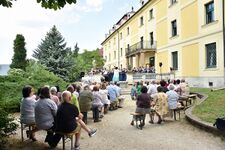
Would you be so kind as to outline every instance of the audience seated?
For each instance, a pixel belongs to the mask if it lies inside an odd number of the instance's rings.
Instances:
[[[36,101],[34,96],[33,98],[33,89],[32,87],[27,85],[27,86],[24,87],[22,91],[23,98],[21,102],[20,111],[21,115],[20,117],[21,123],[28,125],[32,125],[32,129],[31,133],[28,133],[30,131],[27,131],[27,134],[29,138],[33,140],[34,141],[36,141],[35,134],[36,130],[37,132],[38,130],[35,126],[35,116],[34,109]]]
[[[79,101],[81,113],[83,114],[83,119],[82,119],[86,125],[87,123],[87,115],[89,110],[90,112],[91,108],[93,99],[93,95],[90,89],[89,85],[84,85],[83,92],[82,90],[79,96]]]

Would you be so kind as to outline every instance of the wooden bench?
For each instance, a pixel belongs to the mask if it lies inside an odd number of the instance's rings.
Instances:
[[[65,150],[65,143],[67,142],[66,139],[69,139],[71,143],[71,150],[74,150],[74,139],[75,133],[76,135],[79,131],[80,132],[81,127],[80,126],[76,127],[79,129],[74,130],[74,131],[69,133],[57,132],[55,133],[62,135],[62,140],[63,150]]]
[[[176,109],[172,109],[172,113],[173,113],[174,120],[176,120],[176,115],[178,112],[179,118],[180,121],[180,115],[181,109],[182,111],[184,107],[177,107]]]
[[[23,143],[24,139],[24,135],[23,134],[25,129],[28,128],[28,132],[29,134],[32,130],[32,127],[36,126],[34,125],[36,124],[25,124],[21,122],[20,121],[21,127],[21,139]]]
[[[132,113],[129,114],[133,116],[133,117],[137,128],[142,130],[143,126],[143,125],[145,122],[144,123],[145,119],[144,121],[145,117],[145,114],[132,112]],[[138,123],[139,121],[139,125]]]
[[[197,95],[196,94],[193,94],[185,96],[180,96],[178,100],[179,102],[183,103],[185,100],[186,104],[186,107],[188,107],[188,102],[191,106],[192,102],[193,99],[194,101],[197,97]]]

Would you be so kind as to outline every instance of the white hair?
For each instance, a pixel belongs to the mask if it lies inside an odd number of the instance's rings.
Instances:
[[[51,94],[53,92],[57,92],[57,88],[55,87],[51,87],[50,90]]]
[[[71,96],[72,95],[70,91],[63,91],[61,97],[62,101],[64,102],[65,101],[64,97],[67,95]]]
[[[172,84],[170,84],[168,88],[170,90],[175,90],[175,86]]]

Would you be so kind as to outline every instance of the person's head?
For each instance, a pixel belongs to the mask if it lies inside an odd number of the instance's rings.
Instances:
[[[57,91],[57,88],[56,87],[52,87],[50,88],[50,92],[52,95],[56,95]]]
[[[178,78],[176,81],[177,84],[180,84],[180,80]]]
[[[102,84],[101,85],[101,89],[104,89],[102,90],[106,89],[106,84],[104,83]]]
[[[64,91],[62,94],[62,101],[65,102],[70,103],[71,101],[71,92],[69,91]]]
[[[93,91],[99,91],[99,90],[98,86],[94,86],[93,89]]]
[[[71,92],[72,94],[74,91],[74,89],[72,85],[70,85],[67,87],[67,91]]]
[[[81,90],[81,86],[79,85],[77,85],[77,88],[76,90],[79,94]]]
[[[120,84],[119,83],[115,84],[119,87],[120,87]]]
[[[156,84],[156,81],[154,80],[153,79],[151,83],[153,84]]]
[[[172,84],[170,84],[168,88],[170,90],[175,90],[175,86]]]
[[[141,93],[147,93],[148,90],[146,86],[142,86],[141,91]]]
[[[163,92],[163,88],[164,87],[160,86],[158,87],[157,88],[158,93],[159,92]]]
[[[22,94],[24,99],[25,98],[29,97],[33,95],[32,87],[28,85],[26,85],[22,90]]]
[[[90,90],[90,88],[88,84],[86,84],[85,86],[84,84],[83,90]]]
[[[161,86],[164,87],[166,86],[166,81],[165,80],[161,80],[160,83]]]
[[[138,81],[136,85],[138,86],[140,83]]]
[[[75,83],[70,84],[73,86],[75,92],[76,90],[77,92],[77,84]]]
[[[46,87],[42,87],[40,91],[40,98],[44,99],[45,98],[50,98],[50,93],[49,88],[45,86]]]
[[[181,83],[185,83],[185,79],[183,79],[182,78]]]

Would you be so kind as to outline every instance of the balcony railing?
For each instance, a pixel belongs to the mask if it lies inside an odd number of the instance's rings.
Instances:
[[[126,56],[132,55],[142,51],[155,51],[157,46],[157,42],[156,41],[150,42],[152,41],[142,41],[144,42],[139,42],[133,45],[128,48],[126,48]]]

